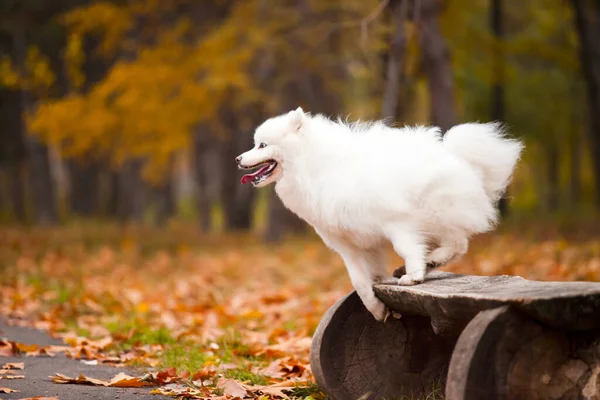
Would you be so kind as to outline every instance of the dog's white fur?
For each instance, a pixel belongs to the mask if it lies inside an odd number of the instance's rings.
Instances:
[[[372,284],[379,282],[413,285],[425,279],[428,264],[443,265],[466,254],[470,235],[491,230],[497,219],[496,202],[504,192],[523,147],[520,141],[505,138],[501,125],[472,123],[455,126],[442,138],[439,128],[431,127],[392,128],[381,122],[348,124],[342,121],[333,121],[321,115],[312,116],[299,109],[270,119],[257,128],[255,135],[256,147],[241,155],[240,166],[252,166],[272,158],[279,164],[273,174],[255,186],[263,186],[276,182],[276,191],[286,207],[313,226],[327,246],[340,254],[345,263],[352,283],[367,309],[379,320],[386,319],[388,310],[374,294]],[[391,241],[395,251],[405,260],[407,274],[398,279],[387,277],[383,246],[385,241]],[[266,147],[258,148],[262,142]]]

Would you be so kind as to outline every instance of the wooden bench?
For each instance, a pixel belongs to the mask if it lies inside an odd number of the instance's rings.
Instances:
[[[318,384],[331,397],[338,400],[419,398],[457,400],[534,399],[600,399],[600,283],[584,282],[538,282],[511,276],[468,276],[436,271],[424,283],[414,286],[374,285],[375,294],[392,310],[403,315],[398,319],[390,317],[385,323],[376,321],[364,307],[355,292],[344,297],[329,309],[321,321],[314,336],[311,352],[311,367]]]

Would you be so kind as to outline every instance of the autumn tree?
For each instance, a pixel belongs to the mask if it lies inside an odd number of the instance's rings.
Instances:
[[[543,8],[528,3],[502,9],[502,1],[476,0],[467,4],[429,0],[220,1],[152,0],[121,2],[104,0],[3,2],[4,22],[0,39],[2,92],[2,175],[0,186],[9,190],[13,212],[24,217],[29,198],[36,200],[35,190],[48,196],[52,190],[49,171],[67,171],[68,207],[72,213],[87,216],[106,214],[140,221],[152,211],[156,221],[165,222],[177,211],[176,191],[188,169],[194,179],[196,211],[203,230],[213,230],[212,221],[223,221],[226,229],[245,230],[252,228],[254,215],[264,220],[266,239],[277,240],[289,232],[304,232],[305,225],[285,209],[270,188],[260,191],[241,185],[233,157],[252,146],[252,132],[264,119],[300,106],[310,112],[361,119],[392,118],[396,124],[434,123],[445,129],[461,121],[497,119],[506,122],[511,132],[528,140],[527,151],[511,187],[511,207],[523,209],[578,207],[599,184],[584,168],[595,159],[596,134],[585,136],[577,128],[585,118],[578,103],[587,87],[593,108],[594,73],[587,73],[585,82],[578,70],[593,71],[593,41],[576,40],[584,32],[593,38],[597,7],[588,1],[572,1],[570,5],[542,0]],[[25,63],[15,52],[15,37],[10,21],[25,21]],[[30,180],[27,176],[44,177],[48,190]],[[25,174],[44,165],[43,175]],[[48,148],[61,157],[49,161]],[[31,143],[45,147],[46,158]],[[577,60],[578,41],[582,50],[581,63]]]

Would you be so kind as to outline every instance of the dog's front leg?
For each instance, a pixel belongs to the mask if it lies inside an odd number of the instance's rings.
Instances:
[[[376,297],[372,286],[376,281],[375,277],[382,266],[381,264],[384,257],[383,252],[378,250],[367,251],[355,249],[344,248],[338,250],[344,261],[350,277],[353,286],[365,306],[377,320],[383,321],[387,318],[389,311],[383,302]]]
[[[386,306],[376,297],[372,287],[375,282],[379,283],[379,279],[385,271],[385,253],[381,250],[362,250],[345,241],[337,235],[317,229],[315,229],[317,233],[328,247],[338,253],[343,259],[351,280],[352,284],[364,305],[377,320],[381,321],[385,320],[389,313]]]

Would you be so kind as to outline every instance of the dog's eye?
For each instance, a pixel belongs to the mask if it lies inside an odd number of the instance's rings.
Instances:
[[[267,144],[263,142],[264,143],[260,143],[258,147],[260,149],[264,148],[268,145]]]

